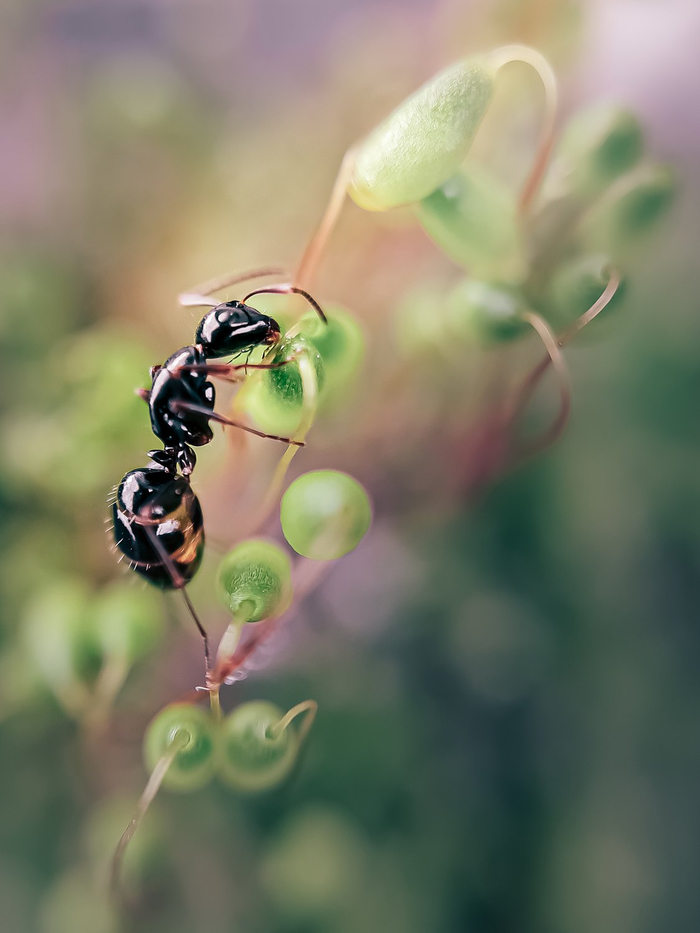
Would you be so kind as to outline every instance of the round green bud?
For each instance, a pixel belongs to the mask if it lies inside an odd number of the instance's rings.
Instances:
[[[447,298],[447,323],[448,331],[454,338],[483,346],[490,346],[518,338],[527,330],[527,325],[522,316],[525,306],[521,296],[517,290],[508,286],[469,279],[459,283]]]
[[[641,157],[644,144],[642,129],[635,115],[627,110],[608,104],[598,104],[576,115],[569,123],[562,137],[559,151],[568,169],[568,184],[574,192],[585,197],[593,197],[605,189],[608,185],[635,165]]]
[[[217,585],[220,599],[237,619],[244,622],[256,622],[283,613],[291,601],[292,589],[290,562],[285,553],[276,544],[260,539],[252,539],[241,542],[222,559],[217,576]]]
[[[299,748],[299,735],[292,724],[280,730],[280,723],[285,714],[280,708],[271,703],[263,701],[250,701],[239,706],[223,720],[218,736],[218,750],[217,763],[219,776],[223,782],[235,789],[245,791],[265,791],[281,783],[289,774],[296,760]]]
[[[348,193],[358,206],[368,210],[380,211],[420,201],[454,175],[466,156],[492,96],[495,73],[485,59],[473,57],[461,60],[435,76],[404,102],[368,136],[357,152]]]
[[[120,657],[130,662],[149,653],[163,637],[164,629],[162,601],[154,590],[115,583],[103,589],[93,601],[91,610],[97,635],[105,655]]]
[[[77,683],[93,683],[102,665],[103,657],[89,608],[89,591],[80,579],[62,581],[41,591],[29,605],[26,617],[26,631],[29,652],[39,672],[47,684],[59,694]]]
[[[610,258],[601,253],[573,258],[562,264],[553,275],[548,288],[548,318],[556,330],[563,330],[579,318],[600,298],[609,282],[612,265]],[[626,284],[623,279],[603,312],[606,316],[610,310],[619,307],[624,294]]]
[[[306,473],[299,477],[288,487],[282,499],[280,516],[283,533],[290,546],[300,555],[316,560],[333,560],[347,554],[359,544],[370,526],[372,514],[371,507],[366,491],[356,480],[344,473],[331,470],[320,470]]]
[[[243,392],[244,408],[259,429],[268,433],[292,436],[299,426],[303,415],[304,393],[302,377],[296,358],[303,354],[311,361],[316,378],[318,394],[322,391],[324,383],[324,368],[320,353],[309,339],[302,335],[282,339],[271,359],[266,357],[266,362],[278,363],[290,360],[287,364],[274,369],[259,371],[249,378]]]
[[[633,248],[654,228],[673,203],[677,186],[675,177],[669,166],[658,164],[645,164],[622,178],[613,186],[593,209],[584,226],[584,236],[587,242],[596,248],[609,252],[614,256],[625,255]]]
[[[360,368],[365,352],[365,337],[357,319],[345,309],[336,305],[323,307],[329,323],[325,324],[314,311],[308,311],[301,320],[301,334],[311,342],[320,354],[322,360],[324,377],[323,392],[323,401],[324,405],[334,401],[347,387]]]
[[[210,713],[199,707],[185,703],[174,703],[161,710],[148,726],[144,738],[143,751],[146,768],[151,772],[162,758],[176,747],[177,751],[163,781],[163,786],[172,790],[184,792],[199,789],[208,783],[214,771],[215,757],[215,739],[216,725]]]
[[[518,220],[516,196],[503,183],[479,167],[466,165],[463,170],[422,200],[416,207],[418,220],[429,237],[456,263],[478,277],[496,277],[502,280],[520,279],[524,272],[524,265]]]

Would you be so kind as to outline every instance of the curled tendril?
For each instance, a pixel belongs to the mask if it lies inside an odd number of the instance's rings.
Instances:
[[[527,46],[515,44],[502,47],[492,52],[490,58],[498,70],[510,63],[520,62],[531,66],[541,79],[545,93],[545,112],[539,141],[531,170],[523,186],[519,200],[519,209],[521,213],[527,209],[537,192],[544,176],[555,141],[555,125],[558,102],[558,90],[556,77],[550,64],[540,52]]]
[[[517,391],[515,398],[507,417],[507,425],[512,425],[526,407],[550,364],[555,366],[560,382],[561,402],[559,411],[552,425],[545,431],[541,437],[530,444],[520,453],[520,458],[528,457],[545,449],[559,438],[567,422],[570,409],[570,396],[567,372],[560,352],[579,332],[599,315],[612,300],[621,282],[619,271],[613,265],[607,268],[609,277],[606,287],[596,301],[558,337],[554,338],[546,324],[534,314],[530,323],[535,326],[534,317],[546,328],[547,336],[545,341],[544,331],[538,331],[547,349],[547,354],[529,373]]]

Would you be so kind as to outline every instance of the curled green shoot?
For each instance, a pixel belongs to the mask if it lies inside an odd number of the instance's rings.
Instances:
[[[531,66],[539,76],[543,85],[545,94],[545,109],[541,132],[532,167],[520,193],[519,208],[521,213],[525,212],[534,198],[544,177],[555,140],[555,126],[558,103],[558,90],[556,77],[552,68],[547,59],[538,51],[525,45],[513,44],[494,50],[489,57],[495,68],[499,70],[509,64],[520,62]]]

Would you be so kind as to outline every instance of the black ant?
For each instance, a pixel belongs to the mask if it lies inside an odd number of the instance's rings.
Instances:
[[[302,446],[304,442],[265,433],[229,419],[214,411],[215,389],[208,376],[238,382],[241,370],[275,368],[290,362],[249,364],[209,362],[216,358],[233,357],[259,347],[276,345],[282,333],[278,322],[245,303],[256,294],[299,294],[307,300],[326,324],[327,320],[318,303],[305,291],[290,284],[268,286],[251,291],[240,301],[215,302],[208,297],[212,292],[251,278],[278,272],[270,269],[214,280],[179,296],[181,306],[210,306],[197,328],[194,345],[183,347],[170,356],[163,365],[152,368],[152,389],[137,391],[149,404],[152,430],[163,443],[165,449],[149,451],[150,466],[128,472],[119,484],[112,510],[113,533],[117,547],[129,561],[129,566],[151,583],[162,588],[180,590],[204,642],[206,665],[210,670],[209,639],[184,588],[200,568],[205,542],[201,507],[189,481],[197,460],[193,448],[212,441],[211,421],[245,430],[259,436]]]

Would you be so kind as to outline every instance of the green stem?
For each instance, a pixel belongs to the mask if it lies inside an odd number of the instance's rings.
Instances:
[[[288,711],[280,721],[270,728],[270,734],[272,738],[277,738],[284,730],[288,728],[295,718],[304,713],[308,713],[299,731],[299,740],[301,745],[307,736],[312,726],[316,716],[318,708],[317,701],[309,699],[298,704]]]
[[[129,843],[136,832],[144,816],[159,790],[161,785],[177,755],[188,741],[186,735],[178,733],[174,738],[170,747],[166,754],[158,761],[151,774],[136,807],[135,813],[119,841],[112,859],[110,877],[110,890],[113,898],[118,904],[123,901],[121,889],[121,873],[124,856]]]
[[[293,436],[295,441],[304,441],[314,421],[318,406],[318,382],[314,365],[307,351],[301,351],[296,360],[301,375],[303,405],[299,424]],[[270,515],[278,499],[290,465],[297,453],[301,448],[295,445],[288,445],[276,468],[254,524],[255,531],[261,527]]]

